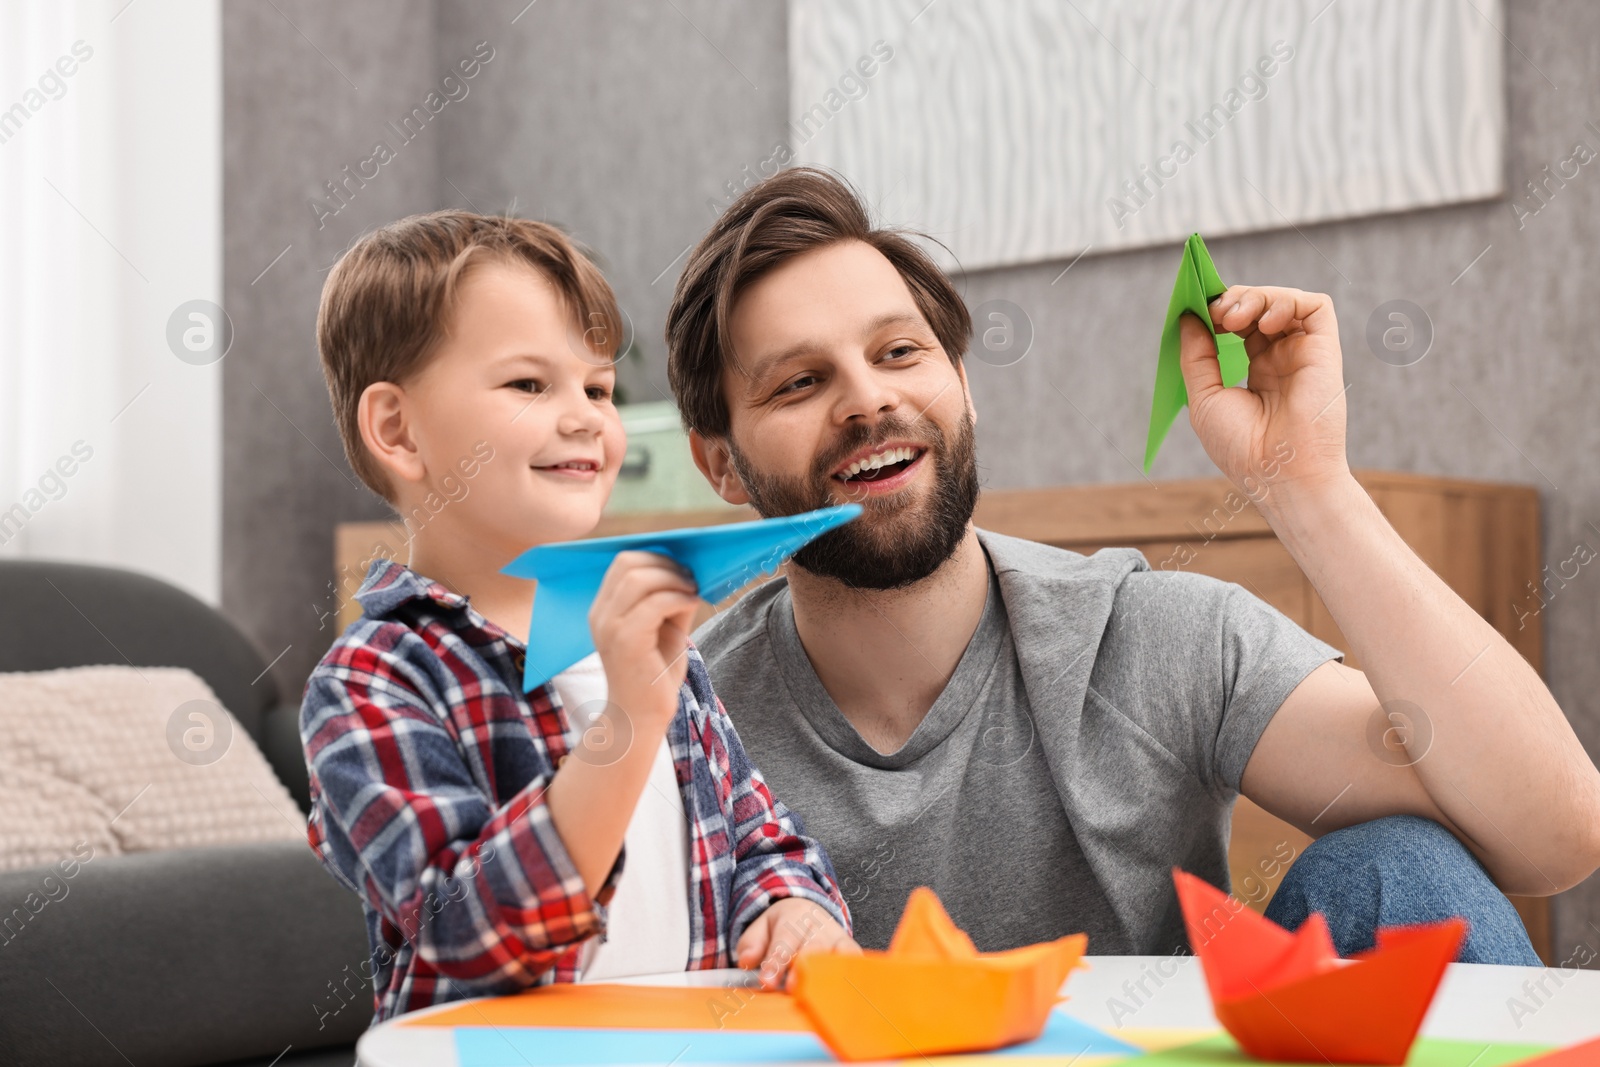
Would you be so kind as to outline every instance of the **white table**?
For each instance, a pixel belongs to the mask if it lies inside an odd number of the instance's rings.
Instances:
[[[1600,972],[1484,965],[1451,964],[1421,1030],[1426,1036],[1517,1043],[1564,1045],[1600,1035]],[[1070,998],[1061,1009],[1085,1022],[1113,1033],[1120,1028],[1217,1028],[1198,959],[1191,957],[1088,956],[1089,969],[1075,972],[1063,988]],[[396,1023],[464,1003],[456,1002],[407,1015],[372,1028],[358,1041],[358,1067],[457,1067],[453,1035],[448,1028],[401,1026]],[[631,980],[638,984],[693,986],[746,985],[750,973],[738,971],[704,971],[655,976]]]

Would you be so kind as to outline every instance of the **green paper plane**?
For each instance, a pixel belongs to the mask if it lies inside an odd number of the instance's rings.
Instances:
[[[1200,235],[1196,233],[1188,238],[1171,298],[1160,343],[1159,357],[1143,471],[1149,472],[1159,448],[1178,414],[1189,402],[1180,366],[1180,317],[1184,311],[1193,312],[1212,333],[1216,342],[1224,387],[1231,387],[1244,380],[1248,372],[1248,357],[1244,349],[1243,339],[1232,333],[1217,332],[1212,326],[1207,304],[1226,290]]]

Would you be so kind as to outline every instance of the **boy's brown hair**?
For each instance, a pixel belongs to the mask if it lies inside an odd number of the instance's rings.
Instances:
[[[450,210],[406,217],[363,236],[334,265],[323,288],[316,327],[321,362],[336,421],[350,466],[371,490],[393,503],[388,479],[363,442],[356,417],[363,390],[375,382],[401,382],[419,370],[448,330],[458,287],[470,266],[487,262],[520,263],[533,267],[555,287],[587,344],[600,358],[614,362],[622,336],[622,319],[612,289],[585,251],[557,227],[537,221]]]
[[[761,275],[796,256],[844,240],[859,240],[878,250],[897,269],[944,351],[955,364],[964,356],[972,329],[970,314],[948,277],[905,231],[875,227],[858,194],[841,178],[817,168],[797,167],[782,171],[748,190],[725,211],[693,251],[678,282],[667,318],[668,378],[686,427],[717,438],[728,434],[729,414],[722,388],[722,369],[732,357],[728,322],[737,296]]]

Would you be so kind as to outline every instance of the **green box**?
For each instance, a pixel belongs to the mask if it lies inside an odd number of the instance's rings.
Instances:
[[[719,498],[694,464],[686,433],[675,405],[669,401],[619,405],[618,409],[627,435],[627,452],[606,511],[610,514],[638,512],[699,510],[731,507]]]

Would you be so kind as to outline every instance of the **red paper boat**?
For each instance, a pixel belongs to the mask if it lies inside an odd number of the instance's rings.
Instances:
[[[1440,923],[1377,929],[1375,948],[1340,961],[1323,916],[1315,912],[1292,934],[1200,879],[1174,868],[1173,873],[1192,948],[1201,960],[1217,1018],[1247,1054],[1265,1060],[1395,1065],[1404,1063],[1449,962],[1454,959],[1467,929],[1465,919],[1455,918]]]
[[[1600,1037],[1555,1050],[1520,1062],[1516,1067],[1595,1067],[1600,1064]]]

